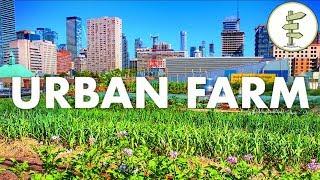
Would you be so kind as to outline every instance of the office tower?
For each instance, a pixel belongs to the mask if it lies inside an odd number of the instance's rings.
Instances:
[[[78,56],[82,47],[82,19],[79,17],[74,16],[72,17],[67,17],[66,20],[66,31],[67,45],[67,49],[70,53],[71,51],[72,57],[73,59]]]
[[[228,19],[227,17],[223,23],[223,30],[226,31],[240,31],[240,19],[233,17],[228,17]]]
[[[135,38],[135,46],[134,44],[135,52],[135,59],[137,56],[137,49],[139,49],[143,47],[143,40],[142,42],[141,38],[137,38],[136,40]]]
[[[117,17],[100,17],[102,18],[91,19],[87,21],[87,38],[88,44],[87,61],[88,69],[92,72],[101,72],[108,71],[116,69],[122,69],[122,20]]]
[[[209,44],[209,57],[213,57],[215,52],[214,51],[214,43],[213,42]]]
[[[128,46],[128,42],[125,34],[123,32],[122,37],[122,68],[124,69],[128,69],[129,67],[129,59]]]
[[[244,52],[244,32],[240,31],[240,20],[241,19],[232,17],[233,18],[227,18],[223,23],[223,30],[221,34],[222,42],[222,56],[239,57],[243,56]]]
[[[72,56],[71,52],[70,52],[66,50],[59,50],[57,53],[57,74],[62,74],[66,73],[65,74],[69,73],[72,68]]]
[[[135,38],[135,49],[138,49],[143,47],[143,40],[142,42],[141,38],[137,38],[136,40]]]
[[[42,71],[42,58],[39,46],[36,46],[32,41],[25,39],[16,39],[18,40],[11,41],[10,44],[10,48],[14,54],[14,55],[16,58],[16,63],[24,66],[29,70],[36,73],[41,73]]]
[[[3,24],[2,26],[2,19],[0,15],[0,67],[1,67],[4,61],[3,47],[3,43],[2,36],[3,36],[2,32],[2,28]]]
[[[24,39],[32,41],[36,40],[40,40],[40,35],[36,34],[35,33],[35,32],[30,31],[26,30],[22,30],[17,32],[16,33],[17,39]]]
[[[195,57],[195,52],[197,49],[197,48],[193,46],[191,47],[190,48],[190,57]]]
[[[206,42],[204,41],[202,41],[200,47],[199,45],[199,50],[201,54],[201,57],[206,57],[206,50],[205,45],[206,47]]]
[[[9,44],[12,41],[16,39],[16,33],[15,35],[16,30],[15,23],[15,13],[14,0],[0,0],[0,66],[8,62],[9,58],[10,51]]]
[[[50,41],[54,44],[58,44],[58,34],[54,31],[53,31],[49,28],[37,28],[36,30],[36,34],[40,35],[40,40]]]
[[[47,74],[56,74],[57,72],[57,54],[56,45],[54,44],[50,41],[43,40],[39,40],[37,41],[33,41],[33,44],[39,48],[42,59],[42,73]]]
[[[183,31],[180,31],[180,50],[183,51],[187,51],[187,32]]]
[[[259,26],[255,28],[255,56],[264,57],[269,58],[273,56],[273,44],[269,37],[267,30],[267,29],[266,25],[259,25]]]

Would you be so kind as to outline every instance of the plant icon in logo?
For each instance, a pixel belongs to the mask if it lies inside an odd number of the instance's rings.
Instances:
[[[282,27],[284,30],[288,30],[288,33],[286,35],[288,38],[288,47],[293,47],[294,45],[294,39],[300,39],[304,35],[299,32],[294,32],[294,30],[299,30],[299,23],[296,23],[293,21],[303,19],[306,15],[305,13],[301,12],[295,13],[292,11],[288,11],[288,16],[286,16],[287,24],[286,24]]]

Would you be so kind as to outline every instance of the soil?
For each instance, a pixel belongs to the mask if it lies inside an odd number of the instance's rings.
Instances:
[[[1,173],[0,174],[0,179],[3,180],[18,180],[18,176],[17,176],[13,173],[10,171],[7,170]]]

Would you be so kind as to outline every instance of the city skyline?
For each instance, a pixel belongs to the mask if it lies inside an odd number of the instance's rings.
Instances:
[[[220,35],[222,28],[222,23],[225,18],[236,15],[236,1],[206,1],[202,2],[182,1],[165,2],[167,1],[153,2],[144,1],[142,2],[132,2],[122,1],[118,2],[108,1],[98,1],[94,2],[80,1],[59,1],[59,3],[52,1],[47,2],[37,1],[16,1],[17,30],[26,29],[34,29],[38,27],[46,27],[51,28],[57,32],[59,36],[59,44],[64,44],[66,41],[65,33],[66,29],[65,24],[65,18],[69,16],[78,16],[82,18],[85,26],[86,19],[96,18],[106,16],[112,17],[115,16],[123,19],[123,32],[127,35],[130,58],[134,58],[134,39],[141,37],[145,46],[150,47],[152,43],[149,35],[156,34],[160,35],[159,40],[170,43],[174,49],[178,50],[180,47],[180,40],[179,31],[186,31],[188,34],[188,44],[187,51],[192,46],[199,46],[202,40],[215,43],[215,56],[221,56],[221,39]],[[255,6],[252,6],[253,1],[239,1],[240,20],[241,19],[240,30],[246,32],[244,52],[244,56],[254,56],[254,30],[258,25],[266,23],[268,16],[275,7],[285,1],[275,0],[277,1],[271,1],[254,2]],[[320,2],[308,0],[300,1],[307,5],[319,16],[320,11]],[[82,37],[84,48],[87,44],[86,37],[86,33],[84,32]],[[59,13],[52,13],[55,8],[59,8]],[[253,13],[256,18],[251,18]],[[88,11],[91,7],[94,11]]]

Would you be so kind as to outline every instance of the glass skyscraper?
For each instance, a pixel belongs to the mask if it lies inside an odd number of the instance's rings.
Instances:
[[[190,48],[190,57],[195,57],[195,52],[197,49],[197,48],[193,46],[191,47]]]
[[[122,37],[122,69],[128,69],[129,67],[129,59],[128,46],[128,42],[125,34],[123,32]]]
[[[187,51],[187,32],[183,31],[180,31],[180,50],[183,51]]]
[[[143,46],[143,42],[141,38],[137,38],[136,40],[135,38],[135,45],[134,43],[135,52],[135,56],[137,59],[137,49],[144,47]]]
[[[9,45],[10,42],[16,39],[16,35],[15,18],[15,13],[14,0],[0,0],[0,66],[7,62],[9,58],[9,54],[10,50]]]
[[[58,34],[54,31],[53,31],[49,28],[37,28],[36,30],[36,34],[40,35],[40,39],[43,40],[50,41],[54,44],[58,44]]]
[[[227,17],[223,23],[223,30],[226,31],[240,31],[240,19],[233,17],[229,17],[228,19]]]
[[[0,67],[2,65],[4,60],[3,44],[2,35],[3,37],[2,30],[2,25],[3,27],[2,22],[2,18],[0,15]]]
[[[255,28],[255,56],[264,57],[269,58],[273,56],[273,44],[270,39],[268,34],[266,25],[259,25],[259,26]]]
[[[34,33],[34,32],[26,30],[24,30],[16,32],[17,39],[26,39],[31,41],[40,40],[41,40],[41,39],[40,35]]]
[[[209,56],[212,57],[214,56],[214,43],[213,42],[209,44]]]
[[[204,57],[206,57],[206,42],[204,41],[202,41],[200,46],[199,47],[199,51],[201,52],[201,56]]]
[[[66,20],[66,29],[67,45],[67,49],[70,53],[71,51],[72,57],[73,59],[78,56],[79,56],[81,48],[82,48],[82,19],[79,17],[74,16],[72,17],[67,17]]]

